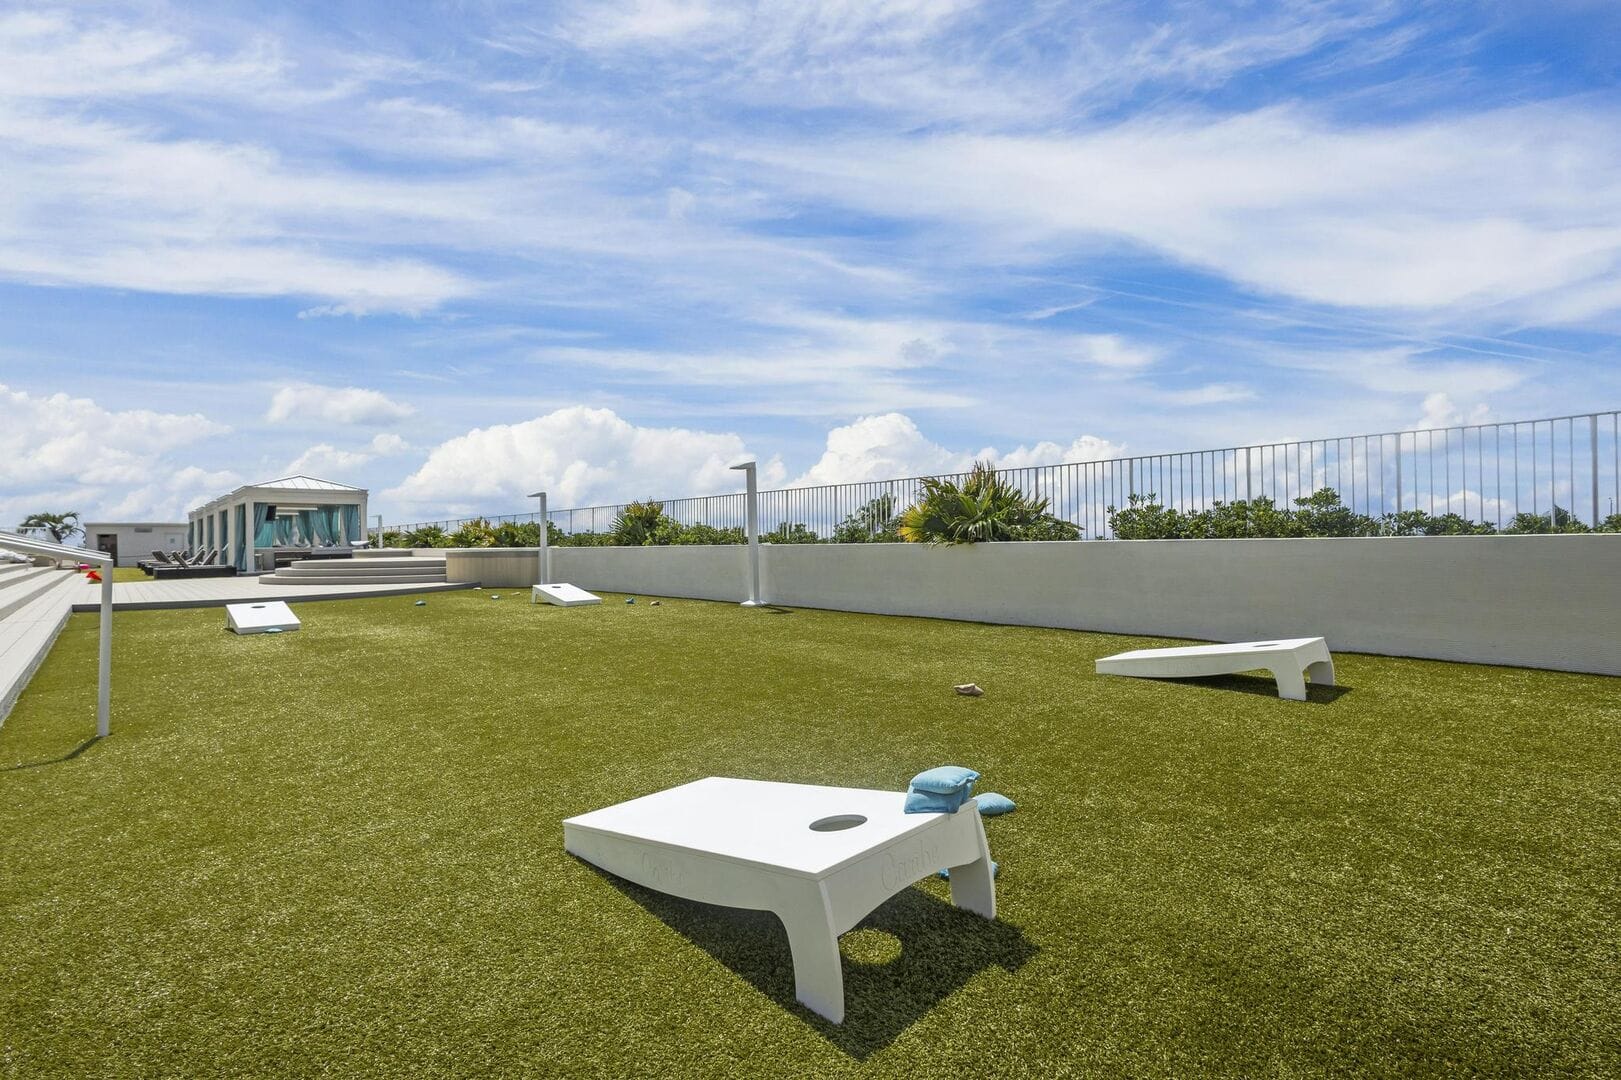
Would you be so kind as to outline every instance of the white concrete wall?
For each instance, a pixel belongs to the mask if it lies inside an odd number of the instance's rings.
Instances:
[[[1335,650],[1621,674],[1621,537],[1608,535],[1018,543],[952,547],[912,545],[783,545],[762,548],[764,596],[771,602],[795,606],[1215,640],[1321,635]],[[746,596],[746,548],[740,547],[554,548],[552,578],[589,589],[736,601]]]
[[[537,582],[539,573],[538,548],[453,548],[449,549],[425,549],[431,552],[430,556],[414,553],[414,557],[443,557],[445,561],[447,581],[452,582],[481,584],[486,587],[513,588],[527,587]]]
[[[741,601],[747,594],[747,547],[742,545],[724,546],[681,545],[664,547],[552,547],[552,581],[572,583],[588,590],[719,600]],[[808,604],[804,606],[838,606],[831,604]]]

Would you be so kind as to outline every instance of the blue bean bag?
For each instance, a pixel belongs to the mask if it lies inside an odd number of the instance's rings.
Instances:
[[[955,813],[972,795],[972,787],[980,775],[973,770],[957,766],[941,766],[921,773],[914,777],[909,785],[904,808],[904,813]]]
[[[988,793],[977,796],[976,800],[979,811],[982,816],[997,816],[1011,812],[1016,808],[1015,803],[1010,799],[998,793]]]

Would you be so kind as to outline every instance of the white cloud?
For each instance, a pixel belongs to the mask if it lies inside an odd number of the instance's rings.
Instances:
[[[1194,406],[1229,403],[1254,399],[1256,395],[1253,390],[1245,386],[1227,383],[1214,383],[1177,390],[1163,390],[1155,392],[1154,397],[1169,404],[1184,406]]]
[[[519,513],[533,490],[546,490],[553,507],[585,506],[650,496],[663,497],[740,490],[741,476],[729,467],[754,456],[739,435],[680,429],[636,426],[607,409],[572,406],[527,421],[475,429],[435,447],[421,467],[385,495],[388,499],[409,506],[463,513],[499,512],[503,505]],[[779,459],[762,460],[759,471],[762,487],[780,483],[784,473]]]
[[[410,449],[410,444],[396,433],[380,433],[363,447],[356,449],[341,449],[329,443],[321,443],[311,447],[287,465],[284,471],[284,475],[306,475],[329,479],[371,462],[380,457],[397,455]]]
[[[0,522],[12,521],[38,509],[77,510],[86,515],[107,516],[111,511],[173,514],[178,502],[183,501],[202,470],[175,469],[164,460],[164,454],[231,430],[201,414],[160,413],[148,410],[109,410],[93,400],[61,394],[41,396],[0,385],[0,463]]]
[[[1084,361],[1101,367],[1129,371],[1136,371],[1150,366],[1160,358],[1160,350],[1128,341],[1120,336],[1112,334],[1083,334],[1071,336],[1079,357]]]
[[[1480,309],[1575,289],[1592,304],[1613,303],[1615,290],[1602,287],[1621,261],[1621,118],[1600,104],[1564,103],[1555,116],[1546,107],[1527,107],[1399,124],[1346,128],[1299,108],[1270,108],[1223,118],[1200,115],[1141,115],[1070,135],[1023,135],[950,132],[891,138],[806,141],[769,148],[758,142],[735,144],[736,157],[763,165],[761,180],[876,214],[948,223],[954,238],[974,240],[987,258],[1017,256],[1033,261],[1062,255],[1091,240],[1125,240],[1253,287],[1326,304],[1419,310]],[[1567,308],[1561,316],[1592,314],[1587,307]]]
[[[1124,447],[1094,436],[1082,435],[1066,446],[1048,440],[1002,453],[990,446],[974,452],[951,450],[927,438],[911,418],[898,412],[860,418],[852,423],[830,430],[823,455],[812,467],[789,484],[794,487],[873,481],[965,471],[977,460],[988,460],[1000,468],[1021,468],[1077,461],[1100,460],[1123,455]]]
[[[1426,395],[1422,404],[1423,411],[1421,417],[1407,430],[1423,430],[1480,424],[1490,422],[1490,410],[1486,404],[1478,402],[1467,408],[1456,405],[1447,393],[1438,391]]]
[[[348,424],[390,423],[408,418],[416,412],[413,406],[395,401],[378,391],[357,387],[329,387],[312,384],[291,384],[276,390],[266,415],[266,421],[273,423],[301,420]]]

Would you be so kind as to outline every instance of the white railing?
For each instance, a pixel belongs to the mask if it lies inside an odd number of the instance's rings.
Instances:
[[[1596,528],[1621,510],[1621,412],[1611,411],[1548,418],[1271,443],[1002,470],[998,474],[1030,494],[1048,499],[1050,513],[1078,526],[1086,538],[1111,538],[1110,512],[1127,506],[1133,496],[1152,496],[1161,506],[1193,514],[1215,505],[1266,498],[1282,509],[1325,487],[1332,488],[1351,511],[1379,521],[1410,510],[1434,516],[1453,514],[1499,531],[1513,527],[1532,532],[1539,517],[1552,527],[1573,524]],[[760,491],[760,526],[767,540],[784,527],[826,540],[845,528],[859,528],[861,511],[879,500],[896,512],[918,499],[925,477]],[[747,516],[743,493],[662,499],[664,513],[684,525],[741,530]],[[553,510],[548,520],[566,534],[607,533],[626,503]],[[435,525],[449,533],[474,517],[390,526],[401,533]],[[535,522],[536,514],[480,515],[491,524]]]
[[[102,579],[100,593],[98,665],[97,732],[99,737],[105,737],[110,732],[110,694],[112,607],[115,557],[99,550],[78,548],[8,532],[0,532],[0,550],[9,550],[25,554],[42,555],[60,560],[70,559],[76,562],[93,562],[100,565]]]

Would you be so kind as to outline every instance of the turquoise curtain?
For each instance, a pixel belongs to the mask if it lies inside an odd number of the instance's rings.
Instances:
[[[347,542],[352,543],[362,539],[362,531],[358,506],[346,505],[341,507],[342,521],[342,536],[339,542]]]
[[[188,521],[187,548],[188,552],[195,552],[196,548],[196,521]]]
[[[214,515],[211,513],[208,517],[206,524],[205,542],[204,546],[206,550],[214,548]]]
[[[277,516],[274,526],[275,541],[277,546],[290,546],[292,542],[293,523],[291,518]]]
[[[316,509],[313,513],[315,531],[321,546],[329,547],[334,546],[338,543],[339,517],[338,507],[324,506]]]
[[[297,529],[302,543],[308,546],[315,546],[315,529],[313,519],[313,511],[307,510],[299,510],[296,517]]]
[[[248,570],[247,560],[248,556],[247,533],[247,508],[245,504],[240,504],[235,507],[234,535],[235,539],[235,555],[234,562],[239,572]]]
[[[265,504],[254,503],[254,547],[273,547],[275,543],[274,525],[269,516],[269,506]]]

